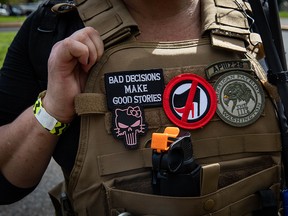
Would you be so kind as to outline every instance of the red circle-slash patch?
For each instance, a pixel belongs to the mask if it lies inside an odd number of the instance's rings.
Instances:
[[[163,98],[163,107],[166,114],[169,119],[176,125],[182,128],[187,129],[196,129],[202,127],[208,123],[216,112],[217,104],[217,99],[215,91],[211,85],[203,78],[197,75],[193,74],[181,74],[181,75],[174,77],[167,85],[164,91]]]

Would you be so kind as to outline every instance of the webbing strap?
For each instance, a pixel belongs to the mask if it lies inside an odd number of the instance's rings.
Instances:
[[[246,50],[244,41],[242,41],[238,39],[232,38],[228,38],[224,36],[215,34],[211,36],[211,41],[213,45],[213,46],[220,47],[229,47],[229,49],[230,49],[241,52],[246,53],[247,50]]]
[[[193,141],[194,155],[197,160],[198,159],[210,157],[216,157],[219,155],[226,155],[256,152],[273,152],[280,151],[281,147],[279,143],[279,146],[275,141],[279,135],[273,134],[269,134],[265,135],[247,135],[244,137],[239,138],[236,140],[243,140],[235,144],[235,137],[230,139],[224,137],[217,139],[209,139],[198,141]],[[151,159],[152,155],[152,150],[149,148],[145,148],[132,151],[128,151],[110,154],[108,155],[102,155],[97,157],[99,166],[100,175],[106,175],[143,168],[144,167],[151,167],[152,165]],[[209,175],[213,176],[217,176],[217,165],[211,168]],[[215,187],[215,185],[211,185],[210,189],[213,190]],[[121,166],[115,166],[115,164],[121,164]],[[258,144],[254,142],[257,140]]]
[[[201,175],[201,196],[209,194],[214,192],[217,191],[218,187],[218,182],[220,171],[220,164],[218,163],[215,163],[211,164],[202,166]]]
[[[126,171],[133,170],[145,167],[151,167],[152,165],[152,149],[150,148],[144,148],[146,149],[141,149],[127,152],[123,152],[106,155],[98,156],[98,160],[100,175],[106,175],[113,174]],[[115,164],[121,164],[121,166],[115,166]]]
[[[106,95],[105,94],[104,78],[102,77],[99,84],[103,93],[82,93],[76,96],[75,101],[75,110],[78,115],[91,114],[104,114],[108,112]],[[277,90],[267,82],[267,78],[265,73],[257,61],[247,52],[245,56],[250,60],[248,61],[242,60],[245,64],[245,70],[251,70],[252,67],[251,62],[259,79],[269,93],[274,99],[278,98]],[[204,71],[207,66],[200,65],[191,67],[171,68],[164,68],[163,70],[164,80],[165,85],[174,77],[183,73],[195,73],[198,71]],[[207,71],[209,72],[209,68]],[[207,67],[210,68],[214,67]]]
[[[223,35],[231,33],[229,36],[234,32],[234,36],[238,35],[238,37],[242,37],[244,40],[244,35],[250,34],[249,28],[249,24],[245,15],[243,12],[243,8],[248,9],[242,0],[237,1],[238,3],[237,5],[236,1],[231,1],[207,0],[201,1],[202,5],[201,10],[202,8],[202,30],[205,31],[215,29],[219,29],[223,31]]]
[[[241,52],[246,52],[246,45],[249,44],[249,37],[250,33],[249,26],[245,10],[250,10],[249,4],[245,3],[241,0],[237,1],[224,0],[203,0],[201,8],[202,20],[202,33],[209,31],[212,39],[212,45],[223,48],[230,49]]]
[[[107,112],[108,112],[107,104],[106,99],[104,83],[103,77],[102,76],[102,80],[99,85],[101,85],[101,90],[103,94],[99,93],[82,93],[76,96],[75,101],[75,108],[76,112],[78,115],[89,114],[103,114]],[[164,83],[166,84],[174,77],[183,73],[194,73],[197,71],[203,71],[205,67],[206,66],[200,65],[196,66],[193,66],[193,68],[190,67],[172,68],[163,69]]]
[[[123,2],[118,0],[94,0],[90,1],[86,0],[76,0],[76,3],[79,14],[85,26],[90,26],[96,29],[100,34],[106,46],[111,45],[111,43],[116,43],[124,38],[128,37],[132,35],[138,34],[138,26],[129,13]]]
[[[249,25],[245,11],[250,9],[249,4],[245,3],[241,0],[235,1],[205,0],[201,1],[202,27],[202,31],[203,35],[207,31],[211,32],[211,38],[215,35],[220,35],[226,38],[234,38],[224,44],[215,43],[214,46],[231,49],[237,51],[244,52],[245,46],[244,40],[248,45],[249,41]],[[92,1],[84,0],[76,0],[77,7],[80,16],[85,26],[91,26],[98,30],[106,46],[109,46],[131,36],[139,34],[138,26],[132,17],[122,1],[114,0],[96,0]],[[238,40],[242,41],[241,46]],[[236,48],[234,45],[236,43]]]
[[[278,208],[276,198],[274,193],[271,189],[268,189],[264,190],[260,190],[258,193],[259,197],[260,195],[261,205],[261,209],[256,211],[254,211],[253,215],[256,216],[278,216]]]
[[[229,155],[241,153],[262,152],[276,152],[281,150],[281,145],[279,139],[279,132],[274,134],[248,134],[239,136],[235,136],[214,138],[208,139],[194,140],[195,145],[193,145],[195,157],[197,154],[197,158],[205,158],[222,155]],[[257,144],[256,142],[257,139]]]
[[[107,112],[108,110],[106,101],[106,97],[104,94],[96,93],[83,93],[75,97],[75,102],[74,100],[75,105],[75,109],[77,114],[79,115],[90,114],[103,114]]]

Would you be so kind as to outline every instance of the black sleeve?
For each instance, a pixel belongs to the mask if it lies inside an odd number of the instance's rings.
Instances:
[[[0,70],[0,126],[11,122],[28,107],[34,103],[39,93],[47,88],[47,62],[53,45],[58,41],[67,37],[77,30],[84,27],[76,11],[62,15],[54,14],[49,6],[45,5],[41,7],[27,18],[18,32],[8,50],[3,66]]]
[[[3,66],[0,70],[0,126],[7,124],[15,120],[23,111],[34,103],[39,93],[47,88],[47,62],[52,46],[58,41],[70,35],[78,29],[83,28],[83,24],[76,11],[58,16],[52,13],[50,8],[46,5],[40,8],[29,16],[25,21],[15,37],[8,50]],[[69,173],[72,169],[78,146],[79,128],[79,119],[75,119],[66,132],[61,136],[56,148],[53,156],[56,162],[65,170]],[[5,204],[17,201],[31,192],[34,188],[25,189],[14,186],[0,173],[0,204]]]
[[[21,199],[33,191],[36,187],[26,188],[20,188],[13,185],[4,177],[2,173],[0,173],[0,205],[5,205],[13,203]]]
[[[39,85],[34,75],[32,64],[29,60],[28,49],[28,39],[29,35],[31,18],[29,17],[24,23],[21,28],[18,32],[8,50],[3,66],[0,71],[0,125],[6,124],[12,121],[22,112],[27,108],[32,105],[40,91]]]
[[[28,39],[30,30],[31,16],[24,23],[18,32],[8,50],[3,66],[0,71],[0,126],[11,122],[22,112],[28,107],[32,105],[35,100],[40,89],[39,84],[33,73],[33,68],[31,62],[29,61],[28,48]],[[9,204],[18,201],[28,194],[33,191],[35,187],[25,189],[14,186],[0,173],[0,204]]]

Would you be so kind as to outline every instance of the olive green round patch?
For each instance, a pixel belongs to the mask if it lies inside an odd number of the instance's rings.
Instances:
[[[251,124],[255,122],[260,116],[263,111],[265,104],[265,97],[264,92],[259,82],[254,77],[249,74],[245,72],[239,71],[234,71],[226,73],[218,78],[214,85],[218,101],[217,104],[217,113],[220,118],[225,122],[230,125],[237,127],[243,127]]]

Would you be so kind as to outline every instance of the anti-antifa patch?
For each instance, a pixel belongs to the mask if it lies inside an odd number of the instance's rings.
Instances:
[[[208,123],[216,112],[217,100],[215,91],[211,85],[203,78],[197,75],[193,74],[181,74],[181,75],[174,77],[167,85],[164,91],[163,98],[163,104],[164,110],[168,118],[176,125],[182,128],[187,129],[196,129],[202,127]]]
[[[147,126],[144,122],[144,113],[140,106],[127,106],[129,107],[123,109],[119,108],[115,109],[113,112],[113,123],[112,132],[115,138],[122,140],[126,148],[130,149],[134,149],[138,148],[138,137],[145,134],[147,130]]]
[[[260,116],[263,111],[265,98],[263,90],[261,86],[256,79],[252,76],[245,72],[237,71],[229,72],[221,76],[215,83],[214,87],[216,91],[218,101],[217,110],[217,114],[222,120],[230,125],[238,127],[242,127],[254,123]]]
[[[142,70],[122,72],[109,73],[105,74],[105,84],[107,100],[108,109],[112,110],[116,107],[121,107],[131,105],[140,105],[144,107],[161,106],[162,104],[162,96],[164,88],[164,82],[163,73],[162,69],[152,69],[150,70]]]

